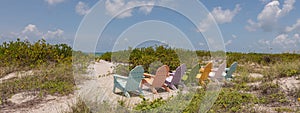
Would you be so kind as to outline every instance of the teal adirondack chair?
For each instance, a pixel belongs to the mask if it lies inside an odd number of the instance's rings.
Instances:
[[[236,69],[237,67],[237,62],[234,62],[234,64],[233,62],[229,68],[226,68],[226,74],[225,72],[223,76],[225,76],[225,79],[228,80],[233,78],[232,75]]]
[[[131,70],[128,77],[121,76],[116,74],[112,77],[114,77],[114,83],[113,92],[116,93],[115,90],[117,88],[121,90],[124,94],[126,97],[130,97],[129,92],[130,91],[134,91],[138,90],[141,95],[144,95],[141,88],[139,87],[140,85],[141,80],[145,77],[143,76],[144,70],[142,66],[136,66],[135,68]]]

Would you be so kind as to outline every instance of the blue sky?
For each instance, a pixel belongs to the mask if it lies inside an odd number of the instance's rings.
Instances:
[[[205,50],[209,48],[207,43],[208,41],[205,36],[205,32],[210,32],[214,25],[218,25],[220,31],[221,31],[226,51],[249,52],[280,52],[295,51],[300,52],[300,16],[299,12],[300,5],[299,1],[293,0],[199,0],[207,8],[208,14],[204,11],[192,10],[191,6],[180,3],[183,0],[101,0],[100,4],[98,0],[25,0],[21,1],[13,0],[2,0],[0,14],[0,42],[16,40],[16,38],[26,39],[32,41],[44,38],[51,43],[66,43],[72,46],[78,29],[82,21],[94,12],[96,14],[101,16],[89,16],[94,17],[93,21],[106,21],[102,18],[113,18],[103,31],[101,36],[98,36],[96,51],[109,51],[120,48],[126,48],[126,46],[135,46],[143,41],[152,39],[164,41],[176,47],[184,47],[189,48],[191,46],[195,49]],[[181,14],[175,10],[157,6],[158,5],[166,4],[176,8],[185,10],[193,15],[192,19],[197,17],[202,19],[197,20],[196,24],[193,24],[185,14]],[[133,7],[137,5],[150,5],[147,7],[140,7],[127,10],[123,13],[119,12],[125,8]],[[87,42],[82,42],[82,45],[91,45]],[[92,37],[88,32],[83,36]],[[114,15],[121,13],[121,15],[114,17]],[[214,46],[221,45],[216,43]],[[88,40],[89,38],[83,39]]]

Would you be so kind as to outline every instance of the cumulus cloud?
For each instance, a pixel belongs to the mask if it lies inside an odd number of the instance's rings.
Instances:
[[[106,0],[105,5],[106,11],[107,9],[107,14],[113,16],[117,15],[118,14],[122,12],[120,11],[125,10],[127,11],[123,12],[122,13],[123,14],[118,15],[117,18],[124,18],[132,16],[132,11],[133,11],[132,7],[139,5],[146,5],[141,7],[138,9],[146,14],[147,14],[151,12],[154,4],[155,4],[155,1],[153,0],[134,0],[127,2],[123,0]]]
[[[61,38],[63,37],[64,31],[60,29],[52,30],[54,31],[48,30],[47,32],[43,32],[39,30],[37,26],[33,24],[29,24],[20,32],[12,32],[2,37],[13,38],[28,39],[33,40],[37,40],[42,38],[46,39]]]
[[[206,44],[201,42],[200,42],[198,43],[200,46],[204,46]]]
[[[144,4],[147,6],[140,7],[140,11],[144,12],[145,14],[149,14],[152,10],[154,4],[155,4],[152,0],[152,3],[151,1],[147,3]]]
[[[291,36],[288,34],[282,33],[284,34],[280,34],[277,36],[272,40],[259,40],[259,43],[265,45],[274,47],[278,48],[291,49],[297,47],[298,44],[299,46],[300,42],[300,37],[298,33],[295,33],[295,34]]]
[[[285,33],[286,32],[299,31],[300,33],[300,19],[298,19],[296,23],[294,25],[286,27],[285,29]]]
[[[250,24],[245,27],[248,31],[255,31],[260,28],[267,32],[272,31],[277,24],[279,18],[283,17],[289,13],[294,7],[295,0],[285,0],[283,5],[281,9],[279,1],[275,0],[272,1],[265,5],[264,9],[257,15],[257,22],[252,21],[254,20],[249,19],[248,22]]]
[[[52,5],[64,2],[66,0],[45,0],[45,2],[46,2],[50,5]]]
[[[89,5],[81,1],[79,1],[75,8],[76,13],[80,15],[85,15],[89,13],[90,12],[90,8]]]
[[[263,3],[267,3],[271,1],[272,0],[258,0],[261,1]]]
[[[201,21],[198,29],[200,32],[204,32],[211,27],[211,26],[214,22],[214,20],[219,24],[230,23],[232,21],[236,14],[238,14],[238,13],[241,9],[238,3],[235,7],[236,8],[232,10],[228,9],[224,9],[223,11],[222,7],[216,7],[209,13],[205,19]]]
[[[45,34],[44,35],[45,38],[56,38],[63,37],[64,31],[60,29],[58,29],[54,31],[49,31]]]
[[[287,34],[281,34],[279,35],[274,39],[272,43],[275,45],[279,45],[280,47],[287,48],[292,47],[296,47],[298,42],[299,42],[299,34],[295,34],[293,37],[289,37],[289,35]]]
[[[270,41],[268,40],[261,39],[257,42],[264,45],[270,46]]]
[[[228,40],[225,44],[225,46],[227,46],[231,44],[232,44],[232,40]]]
[[[21,33],[22,34],[32,34],[41,35],[41,34],[37,28],[36,25],[30,24],[26,26]]]
[[[234,34],[232,34],[232,38],[235,39],[238,37]]]
[[[231,22],[234,17],[241,9],[239,5],[236,5],[234,10],[232,11],[228,9],[224,10],[223,11],[221,7],[218,7],[214,8],[212,12],[211,13],[215,19],[217,23],[221,23],[220,24]]]

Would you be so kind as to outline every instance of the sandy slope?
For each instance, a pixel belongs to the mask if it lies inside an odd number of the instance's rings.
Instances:
[[[119,89],[116,91],[120,93],[114,94],[112,91],[113,89],[113,76],[110,74],[115,66],[115,64],[105,61],[101,60],[101,61],[91,64],[89,70],[91,74],[83,75],[89,78],[80,84],[77,84],[78,89],[74,95],[65,96],[61,97],[52,96],[48,95],[37,104],[28,108],[10,108],[0,109],[0,113],[5,112],[11,112],[24,113],[22,112],[31,113],[57,113],[70,110],[68,107],[76,103],[78,97],[85,101],[93,110],[102,110],[96,105],[104,101],[105,101],[113,105],[117,105],[119,100],[125,101],[127,106],[131,106],[138,103],[142,100],[137,94],[131,93],[132,98],[127,98],[121,94]],[[176,95],[176,90],[169,93],[163,90],[159,90],[159,94],[152,94],[150,90],[145,86],[144,86],[143,90],[145,97],[151,100],[161,97],[166,98],[170,97],[172,95]],[[279,80],[280,86],[284,89],[291,88],[300,89],[299,81],[293,77],[291,78],[282,78]],[[14,102],[14,103],[23,104],[35,97],[25,95],[21,93],[13,96],[10,100]],[[3,78],[0,78],[0,80],[6,82],[4,81],[13,77],[17,77],[16,74],[11,74]],[[21,74],[17,76],[22,76]],[[264,107],[260,109],[265,109]]]
[[[79,89],[75,91],[75,95],[72,95],[60,97],[52,96],[48,95],[33,106],[28,107],[12,108],[7,107],[1,110],[0,111],[5,113],[9,112],[20,113],[26,112],[27,113],[58,113],[64,111],[70,111],[69,107],[77,101],[76,97],[80,97],[82,99],[91,107],[97,109],[98,106],[95,106],[95,103],[100,102],[106,101],[113,105],[116,105],[118,100],[123,100],[127,102],[127,105],[133,105],[143,100],[139,96],[133,93],[131,98],[127,98],[120,93],[116,94],[112,93],[113,85],[113,76],[109,74],[112,72],[115,65],[109,62],[101,60],[101,61],[91,64],[89,69],[90,73],[86,75],[89,79],[76,85]],[[21,105],[27,104],[29,102],[34,100],[36,96],[30,95],[30,91],[17,94],[13,95],[10,101],[16,104]],[[161,97],[166,98],[172,95],[175,95],[175,90],[171,93],[166,92],[163,90],[159,90],[161,93],[153,95],[150,90],[145,86],[144,89],[145,97],[152,99]],[[1,78],[1,82],[2,81],[15,77],[22,76],[15,73],[13,73]],[[103,77],[99,77],[100,74]],[[121,92],[118,89],[117,92]],[[27,74],[29,73],[24,73]]]

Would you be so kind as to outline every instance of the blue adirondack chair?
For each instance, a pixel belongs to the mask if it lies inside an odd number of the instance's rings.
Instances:
[[[232,63],[230,67],[225,69],[226,70],[226,74],[225,72],[223,76],[225,76],[225,79],[228,80],[232,79],[233,78],[232,75],[236,69],[237,67],[237,62],[233,62],[235,63]]]
[[[142,66],[136,66],[135,68],[131,70],[128,77],[117,75],[118,74],[113,75],[114,79],[114,85],[113,92],[116,93],[115,90],[117,88],[121,90],[124,94],[126,97],[130,97],[129,92],[130,91],[134,91],[138,90],[141,95],[144,95],[140,87],[139,88],[141,80],[145,77],[143,76],[144,70]]]
[[[172,75],[172,80],[170,82],[166,80],[165,82],[168,86],[174,90],[178,89],[174,86],[176,85],[182,85],[184,88],[185,86],[183,82],[181,82],[181,79],[184,74],[186,70],[186,66],[187,65],[183,64],[178,67],[177,68],[173,76]]]

